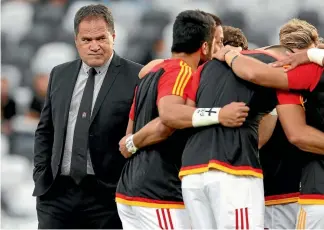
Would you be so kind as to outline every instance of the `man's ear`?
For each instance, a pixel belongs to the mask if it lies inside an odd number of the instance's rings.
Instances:
[[[209,50],[209,46],[207,42],[204,42],[202,45],[201,50],[202,54],[206,56],[207,54],[208,56]]]

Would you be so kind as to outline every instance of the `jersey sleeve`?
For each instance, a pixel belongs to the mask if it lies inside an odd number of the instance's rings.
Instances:
[[[293,93],[288,91],[278,90],[277,93],[278,102],[280,105],[287,104],[301,104],[303,103],[303,99],[301,95],[298,93]]]
[[[302,65],[295,68],[287,72],[289,89],[302,90],[302,89],[311,91],[315,88],[318,83],[323,72],[323,67],[320,66],[312,63],[310,64]]]
[[[186,93],[188,98],[193,101],[196,101],[196,95],[199,87],[201,75],[201,73],[203,69],[205,64],[204,64],[200,66],[199,67],[195,73],[194,73],[192,77],[190,86],[188,87]]]
[[[136,94],[138,87],[139,86],[136,86],[134,96],[132,105],[130,111],[129,116],[129,120],[130,118],[133,122],[135,118],[135,102]]]
[[[179,96],[185,99],[187,98],[187,94],[185,92],[186,88],[190,86],[192,74],[192,69],[186,64],[182,61],[180,61],[178,66],[174,66],[173,68],[167,69],[166,69],[164,74],[161,77],[158,84],[158,94],[157,101],[159,101],[162,97],[166,96],[171,95]]]

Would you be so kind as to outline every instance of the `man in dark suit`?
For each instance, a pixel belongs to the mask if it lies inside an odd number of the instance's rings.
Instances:
[[[39,229],[54,228],[58,229],[77,228],[98,229],[121,228],[121,223],[119,219],[114,198],[116,186],[125,160],[119,152],[119,140],[124,136],[135,87],[138,82],[138,74],[142,66],[122,58],[113,51],[114,35],[114,21],[111,13],[107,7],[102,5],[90,5],[81,8],[76,14],[74,21],[75,41],[81,60],[77,60],[54,67],[50,75],[47,95],[35,136],[34,170],[33,177],[35,184],[33,195],[37,197],[37,210]]]

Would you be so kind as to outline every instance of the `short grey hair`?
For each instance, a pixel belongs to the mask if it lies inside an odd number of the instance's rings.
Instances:
[[[74,31],[76,35],[78,34],[79,30],[79,25],[82,21],[83,20],[88,17],[99,17],[103,18],[106,22],[108,26],[109,31],[113,33],[115,32],[114,27],[114,19],[112,13],[109,8],[104,5],[100,4],[93,5],[92,3],[91,5],[84,6],[79,9],[76,14],[74,20]]]

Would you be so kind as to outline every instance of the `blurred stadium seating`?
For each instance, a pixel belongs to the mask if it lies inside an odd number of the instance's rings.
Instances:
[[[1,79],[8,80],[8,95],[16,104],[16,115],[10,118],[10,129],[5,129],[2,125],[1,144],[1,196],[2,211],[1,216],[1,228],[26,228],[33,229],[37,228],[35,200],[31,195],[33,187],[32,172],[33,136],[38,120],[27,115],[31,110],[30,105],[35,98],[41,101],[37,95],[37,84],[35,80],[39,75],[48,75],[54,66],[77,58],[77,52],[74,46],[73,18],[75,13],[81,6],[93,3],[102,3],[108,5],[111,9],[115,18],[116,36],[115,50],[121,55],[134,61],[144,64],[155,58],[161,58],[169,57],[172,38],[172,23],[176,15],[181,11],[187,9],[199,9],[218,14],[225,24],[240,27],[249,39],[249,49],[278,43],[278,32],[281,25],[293,17],[299,17],[312,23],[319,28],[320,34],[324,29],[324,14],[320,12],[324,6],[324,0],[225,0],[115,0],[91,1],[63,0],[9,0],[1,2],[2,6],[1,13]]]

